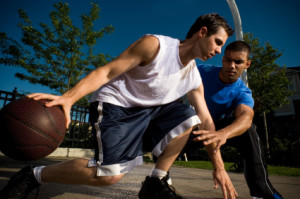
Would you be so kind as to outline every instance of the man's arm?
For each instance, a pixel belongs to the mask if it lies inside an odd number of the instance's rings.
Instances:
[[[214,168],[214,170],[213,174],[215,186],[213,187],[217,188],[219,183],[220,184],[223,194],[224,198],[227,199],[227,193],[232,199],[238,196],[236,191],[227,173],[224,168],[224,163],[221,156],[220,150],[215,150],[217,144],[213,142],[212,144],[206,145],[206,149],[207,151]],[[201,84],[197,89],[190,91],[187,95],[189,102],[194,108],[198,116],[201,121],[201,125],[198,127],[201,129],[209,130],[209,132],[213,132],[215,131],[215,127],[212,119],[206,104],[204,96],[204,91],[203,84]]]
[[[254,112],[252,108],[244,104],[240,104],[235,110],[235,120],[229,125],[222,129],[213,132],[204,130],[202,131],[197,131],[193,133],[199,136],[194,139],[194,141],[203,141],[203,145],[208,145],[212,143],[217,143],[216,150],[218,150],[222,145],[226,143],[227,139],[233,138],[234,137],[239,136],[248,130],[251,126],[253,120],[254,114]]]
[[[157,38],[153,36],[147,36],[138,40],[132,44],[122,53],[114,60],[111,62],[94,70],[84,78],[71,89],[65,93],[61,96],[57,96],[48,94],[38,93],[34,93],[27,96],[36,100],[43,99],[47,99],[52,100],[45,105],[49,107],[56,105],[60,105],[64,110],[67,122],[67,127],[70,122],[70,114],[71,106],[77,101],[84,96],[96,90],[103,85],[112,79],[126,72],[139,65],[145,65],[151,62],[155,57],[159,49],[159,42]]]
[[[235,120],[229,125],[222,129],[225,134],[226,134],[227,138],[228,139],[241,135],[248,130],[251,126],[253,120],[254,114],[254,112],[252,108],[247,105],[243,104],[240,104],[235,110]]]

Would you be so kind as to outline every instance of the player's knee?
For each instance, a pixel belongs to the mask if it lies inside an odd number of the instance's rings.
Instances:
[[[112,176],[104,176],[98,177],[97,176],[96,181],[94,185],[99,186],[104,186],[111,185],[115,184],[121,180],[124,175],[125,174],[120,174],[122,175]]]
[[[120,175],[116,176],[109,176],[108,183],[108,185],[112,185],[118,182],[122,179],[123,175]]]

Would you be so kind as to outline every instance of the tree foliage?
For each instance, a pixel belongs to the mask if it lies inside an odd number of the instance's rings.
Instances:
[[[25,10],[19,9],[19,16],[21,21],[18,25],[22,31],[22,35],[21,44],[9,37],[4,33],[0,33],[0,63],[9,66],[23,67],[27,71],[24,73],[16,73],[15,76],[20,79],[28,81],[34,84],[40,84],[50,88],[61,94],[72,87],[85,75],[95,68],[103,65],[112,59],[110,56],[101,53],[95,54],[94,49],[97,41],[106,34],[113,33],[113,26],[106,26],[97,30],[94,27],[94,22],[99,18],[100,8],[97,3],[92,2],[89,14],[81,14],[82,27],[78,27],[74,25],[70,17],[70,9],[67,3],[60,2],[53,5],[54,11],[50,12],[51,25],[40,23],[39,28],[35,28],[32,23]]]
[[[244,41],[248,43],[251,47],[252,53],[251,61],[251,65],[247,71],[249,87],[250,87],[253,93],[253,97],[255,101],[255,105],[254,109],[257,115],[261,115],[263,112],[268,113],[283,105],[288,103],[288,97],[291,93],[287,90],[289,82],[286,76],[286,67],[280,67],[275,61],[283,54],[277,50],[278,49],[273,48],[269,42],[262,44],[260,43],[259,39],[254,37],[253,34],[248,33],[244,35]]]

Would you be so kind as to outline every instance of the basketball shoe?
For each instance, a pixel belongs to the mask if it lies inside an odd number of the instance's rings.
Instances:
[[[176,194],[174,187],[173,187],[168,184],[166,176],[160,180],[160,179],[155,177],[151,177],[147,176],[145,180],[142,184],[142,186],[138,196],[141,199],[183,199],[182,197]]]
[[[37,189],[36,195],[36,199],[39,191],[39,187],[40,185],[35,178],[33,173],[33,169],[34,167],[30,165],[30,166],[25,167],[18,172],[10,179],[5,187],[1,190],[0,194],[0,198],[3,199],[13,198],[16,199],[25,199],[29,193],[30,193],[34,190]]]

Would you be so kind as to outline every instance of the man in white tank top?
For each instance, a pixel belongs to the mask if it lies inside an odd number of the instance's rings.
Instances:
[[[227,39],[233,32],[225,20],[217,14],[207,14],[199,17],[189,31],[184,42],[169,37],[158,35],[148,35],[144,36],[132,44],[113,61],[96,69],[84,78],[74,87],[61,96],[37,93],[27,96],[34,99],[48,99],[52,101],[45,105],[49,107],[56,105],[62,106],[66,116],[68,126],[71,120],[70,115],[71,106],[82,97],[96,90],[92,98],[90,118],[93,128],[94,136],[97,141],[95,158],[91,160],[83,159],[76,159],[50,166],[28,167],[21,170],[17,175],[25,179],[17,182],[12,179],[0,193],[5,197],[14,197],[14,193],[25,198],[26,194],[45,182],[72,184],[83,184],[95,186],[111,185],[119,181],[125,174],[137,165],[142,164],[142,143],[143,135],[150,132],[150,137],[144,138],[151,149],[153,154],[159,158],[155,167],[143,183],[142,187],[139,193],[139,198],[162,198],[166,199],[181,198],[167,185],[165,177],[167,172],[178,155],[181,151],[194,127],[209,130],[216,130],[204,100],[203,87],[194,59],[199,59],[205,61],[220,53]],[[225,170],[220,151],[215,148],[217,144],[213,143],[206,147],[214,167],[213,176],[216,188],[220,184],[224,197],[236,198],[237,194]],[[186,93],[192,107],[176,102]],[[18,189],[22,187],[22,194]]]

